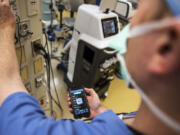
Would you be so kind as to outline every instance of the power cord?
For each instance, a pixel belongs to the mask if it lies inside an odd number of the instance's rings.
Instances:
[[[62,113],[63,111],[63,110],[60,104],[59,98],[57,90],[55,83],[54,76],[54,74],[52,66],[51,59],[50,55],[48,42],[47,40],[47,36],[44,30],[43,30],[45,35],[46,41],[46,42],[45,46],[43,46],[42,45],[38,43],[34,45],[34,48],[35,52],[36,52],[44,57],[46,64],[47,78],[48,94],[50,101],[50,106],[52,109],[52,100],[54,101],[57,106],[58,106]],[[50,84],[51,74],[52,76],[52,78],[55,91],[56,95],[58,101],[56,101],[53,97],[51,93]],[[44,47],[45,47],[47,48],[45,49]],[[52,115],[52,110],[51,113]],[[47,52],[46,50],[47,49]]]
[[[62,113],[63,111],[63,110],[60,104],[59,97],[57,91],[57,90],[54,79],[54,73],[52,67],[51,59],[49,61],[49,62],[52,75],[53,82],[55,90],[56,95],[58,102],[58,104],[57,104],[59,108],[61,111]],[[48,58],[52,58],[50,56],[49,48],[47,34],[46,36],[45,28],[43,31],[45,35],[46,41],[46,45],[45,45],[47,48],[47,55],[50,57]],[[52,53],[52,48],[51,50],[51,55]],[[52,43],[52,42],[51,41],[51,43]]]
[[[21,38],[20,29],[20,22],[21,22],[20,18],[18,14],[16,14],[17,20],[17,30],[18,28],[17,33],[18,33],[18,37],[15,38],[17,38],[17,42],[19,42],[20,48],[21,49],[20,54],[20,61],[19,66],[20,70],[19,68],[20,72],[20,76],[21,74],[22,67],[21,69],[22,63],[22,59],[23,55],[22,57],[23,53],[23,50],[21,42]]]

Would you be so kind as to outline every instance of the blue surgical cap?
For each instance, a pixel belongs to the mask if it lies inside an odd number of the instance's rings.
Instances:
[[[170,9],[175,16],[180,17],[180,0],[165,0],[167,3]]]

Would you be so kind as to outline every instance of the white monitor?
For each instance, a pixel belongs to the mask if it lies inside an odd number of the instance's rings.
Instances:
[[[102,11],[106,11],[108,8],[110,11],[115,10],[117,4],[117,0],[102,0],[100,6],[100,10]]]
[[[130,3],[128,2],[121,1],[119,0],[116,7],[115,11],[120,15],[124,17],[128,18],[130,7]]]
[[[84,4],[84,0],[60,0],[64,3],[62,4],[65,5],[65,8],[70,11],[74,12],[78,11],[79,6],[83,4]]]

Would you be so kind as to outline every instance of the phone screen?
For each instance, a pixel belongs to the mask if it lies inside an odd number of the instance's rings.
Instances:
[[[88,102],[86,96],[86,91],[85,93],[84,89],[81,89],[77,90],[71,90],[70,93],[71,100],[72,106],[73,111],[74,115],[75,118],[88,117],[90,116],[90,112]]]

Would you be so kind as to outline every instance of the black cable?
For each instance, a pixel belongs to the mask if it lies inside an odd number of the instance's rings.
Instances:
[[[57,96],[58,104],[54,98],[52,99],[54,100],[56,104],[63,113],[62,105],[61,107],[60,103],[59,98],[57,91],[57,89],[55,85],[54,79],[54,75],[52,67],[51,61],[49,58],[49,63],[50,65],[49,66],[51,70],[50,71],[52,72],[53,82],[55,90],[56,96]],[[45,45],[47,48],[47,54],[49,57],[50,59],[50,55],[48,41],[47,36],[45,31],[44,35],[45,34],[46,41],[46,45]]]
[[[58,100],[59,108],[61,111],[62,113],[63,111],[63,110],[60,104],[59,98],[57,90],[54,79],[54,74],[52,66],[51,59],[49,63],[50,65],[48,66],[50,66],[52,77],[54,87],[57,99]],[[52,42],[50,42],[51,44],[50,43],[51,49],[51,55],[52,53]],[[50,56],[49,50],[48,53]],[[48,45],[47,44],[47,46],[48,46]]]
[[[52,97],[50,83],[50,72],[51,70],[49,64],[50,66],[50,58],[45,49],[42,45],[38,44],[37,43],[34,47],[34,50],[44,57],[46,65],[46,69],[47,81],[47,85],[48,89],[47,91],[49,99],[50,111],[50,115],[53,116],[53,108],[52,110],[53,106],[52,101]],[[44,35],[45,33],[46,41],[45,46],[47,46],[48,48],[47,36],[44,29],[43,30]]]
[[[50,87],[50,71],[48,59],[45,59],[46,65],[46,70],[47,78],[48,92],[47,90],[49,98],[50,110],[50,115],[53,116],[53,109],[52,111],[53,106],[52,101],[52,97]]]
[[[52,68],[51,59],[50,61],[50,66],[53,80],[54,87],[56,95],[59,105],[60,110],[63,111],[63,110],[60,104],[59,97],[57,91],[57,89],[55,85],[54,78],[54,73]],[[53,6],[53,0],[51,0],[50,7],[51,14],[51,18],[50,31],[53,32],[53,11],[54,13]],[[46,45],[45,45],[47,48],[47,52],[49,56],[52,55],[52,42],[49,43],[51,43],[50,46],[51,51],[50,49],[51,52],[49,54],[49,49],[48,44],[46,32],[44,33],[45,35],[46,41]]]
[[[50,99],[53,100],[56,105],[61,109],[61,107],[58,102],[54,99],[50,91],[49,90]],[[49,79],[49,74],[48,77]],[[48,70],[47,71],[48,73]],[[49,80],[48,79],[48,81],[49,81]]]
[[[47,55],[44,55],[46,64],[47,80],[48,84],[48,91],[47,91],[49,96],[50,102],[51,106],[50,104],[51,107],[50,107],[51,113],[52,116],[53,114],[52,115],[53,111],[52,110],[54,109],[51,109],[52,107],[52,99],[59,108],[59,106],[57,102],[53,97],[50,90],[50,79],[49,81],[50,77],[49,66],[48,58],[47,60]]]
[[[47,56],[45,52],[43,55],[45,59],[46,65],[46,69],[47,79],[47,83],[48,91],[47,92],[49,97],[50,111],[50,115],[53,116],[53,112],[52,107],[53,109],[52,101],[52,97],[50,87],[50,73],[49,60],[48,56]]]
[[[50,75],[52,72],[52,77],[55,90],[56,95],[57,97],[58,102],[57,104],[56,100],[52,97],[51,90],[50,90],[50,94],[53,101],[55,101],[55,102],[58,106],[61,111],[63,111],[62,107],[61,107],[57,91],[54,80],[54,73],[52,67],[50,56],[51,54],[52,56],[52,41],[51,44],[50,48],[51,47],[50,49],[51,53],[50,55],[49,49],[48,40],[45,29],[43,31],[45,35],[46,41],[45,47],[47,47],[47,53],[46,53],[48,57],[48,61],[46,61],[48,68],[47,73],[48,71],[47,81],[48,79],[48,87],[50,88],[50,83],[51,75]],[[53,4],[53,0],[51,0],[50,3],[49,8],[51,12],[51,21],[50,26],[48,31],[51,33],[53,32],[53,11],[54,13]]]
[[[52,43],[51,41],[50,43],[50,55],[52,55],[53,54]]]
[[[54,76],[54,74],[51,62],[50,61],[50,66],[51,70],[53,83],[56,95],[59,105],[59,107],[61,111],[62,112],[63,112],[62,105],[61,107],[60,102],[57,90],[55,83]]]
[[[20,18],[18,14],[16,14],[16,16],[18,19],[17,25],[18,27],[18,37],[17,37],[20,47],[21,51],[20,52],[20,61],[19,66],[20,70],[19,68],[20,72],[20,76],[21,74],[21,69],[22,63],[22,59],[23,55],[22,57],[23,53],[23,50],[21,42],[21,38],[20,29]]]
[[[52,33],[53,29],[53,11],[54,13],[53,6],[53,0],[51,0],[50,3],[49,7],[51,14],[50,26],[50,30]]]
[[[51,93],[51,88],[50,88],[50,80],[51,80],[51,76],[50,73],[51,73],[51,69],[50,69],[50,58],[48,57],[48,60],[47,60],[47,65],[46,66],[48,67],[47,75],[48,74],[47,79],[48,79],[48,88],[49,88],[49,92],[51,97],[51,104],[52,104],[52,93]],[[52,108],[53,108],[53,105],[52,105]],[[47,47],[48,47],[48,44]],[[49,56],[49,55],[48,56]],[[52,110],[51,111],[52,111]]]

